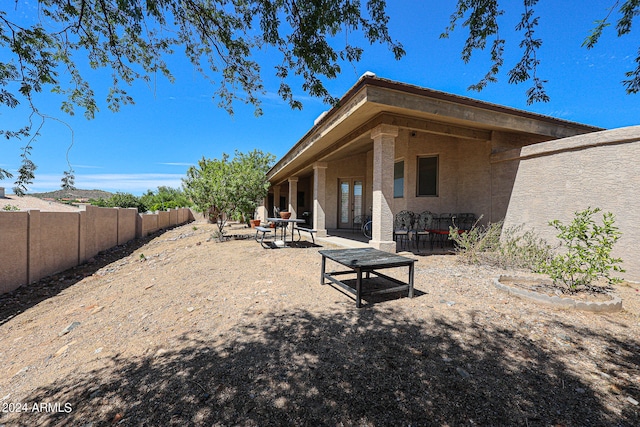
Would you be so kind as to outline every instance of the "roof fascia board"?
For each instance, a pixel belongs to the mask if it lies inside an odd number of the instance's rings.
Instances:
[[[367,87],[358,86],[360,90],[356,93],[351,94],[351,90],[343,99],[338,106],[333,108],[326,116],[310,129],[311,130],[283,156],[281,160],[276,163],[267,174],[267,178],[270,179],[294,160],[303,152],[310,148],[314,143],[326,135],[365,103],[367,102]]]
[[[523,132],[559,138],[573,136],[577,133],[591,132],[597,129],[591,127],[552,120],[544,120],[546,116],[532,116],[520,114],[519,110],[497,109],[486,109],[484,105],[472,106],[464,103],[415,94],[382,87],[370,87],[368,91],[368,101],[387,107],[405,108],[409,110],[422,112],[440,118],[436,121],[444,122],[451,118],[468,122],[470,126],[484,126],[498,130],[513,132]]]
[[[382,122],[402,128],[439,135],[479,141],[486,141],[491,140],[491,130],[475,129],[426,119],[409,117],[390,113],[382,113]]]

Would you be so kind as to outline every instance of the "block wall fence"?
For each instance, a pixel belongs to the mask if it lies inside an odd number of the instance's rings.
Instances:
[[[513,165],[517,171],[506,214],[505,227],[523,225],[527,229],[532,229],[541,237],[553,244],[558,243],[556,230],[548,225],[549,221],[557,219],[566,224],[570,223],[576,211],[582,211],[589,207],[603,209],[594,219],[601,224],[602,212],[611,212],[615,215],[616,225],[622,234],[614,249],[613,255],[622,258],[626,273],[616,275],[635,282],[640,282],[640,125],[598,132],[531,145],[520,149],[502,153],[494,159],[498,163],[506,162]]]
[[[113,208],[103,208],[87,205],[84,210],[77,212],[43,212],[36,210],[13,212],[0,212],[0,294],[12,291],[20,286],[81,264],[104,250],[123,244],[136,238],[144,237],[158,230],[190,222],[196,218],[190,209],[182,208],[150,214],[138,214],[137,209]]]

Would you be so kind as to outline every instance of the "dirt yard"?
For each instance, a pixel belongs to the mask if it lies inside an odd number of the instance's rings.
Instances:
[[[416,256],[416,297],[393,295],[356,309],[353,300],[329,285],[320,285],[320,247],[309,247],[266,250],[251,239],[218,243],[210,239],[215,226],[198,223],[183,226],[95,257],[87,264],[0,297],[0,426],[264,426],[269,425],[392,426],[636,426],[640,424],[640,293],[636,284],[615,287],[625,309],[617,314],[597,314],[556,309],[513,297],[493,287],[493,278],[510,272],[458,264],[454,255]],[[230,232],[244,235],[248,230],[237,227]]]
[[[0,210],[26,210],[31,209],[43,211],[68,212],[75,212],[80,210],[78,207],[53,201],[44,200],[36,197],[28,196],[23,196],[7,195],[3,198],[0,198]]]

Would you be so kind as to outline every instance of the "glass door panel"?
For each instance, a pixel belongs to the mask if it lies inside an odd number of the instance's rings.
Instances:
[[[345,178],[339,180],[339,199],[338,228],[351,228],[353,225],[353,218],[363,214],[363,210],[364,198],[363,199],[364,184],[362,178]]]

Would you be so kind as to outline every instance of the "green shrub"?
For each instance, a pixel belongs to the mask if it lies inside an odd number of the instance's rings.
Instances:
[[[7,211],[18,211],[21,209],[17,207],[17,206],[9,204],[6,204],[2,209],[2,210]]]
[[[589,206],[585,211],[576,212],[573,221],[567,226],[556,220],[548,223],[559,231],[558,237],[565,252],[556,255],[540,265],[540,271],[549,275],[556,284],[563,283],[570,292],[585,288],[594,290],[590,286],[595,279],[606,278],[609,285],[620,282],[620,278],[611,276],[611,272],[625,272],[618,264],[622,263],[621,258],[612,258],[611,253],[614,245],[621,235],[615,224],[614,215],[610,212],[603,213],[602,225],[597,225],[592,216],[600,211],[599,207],[592,210]]]

